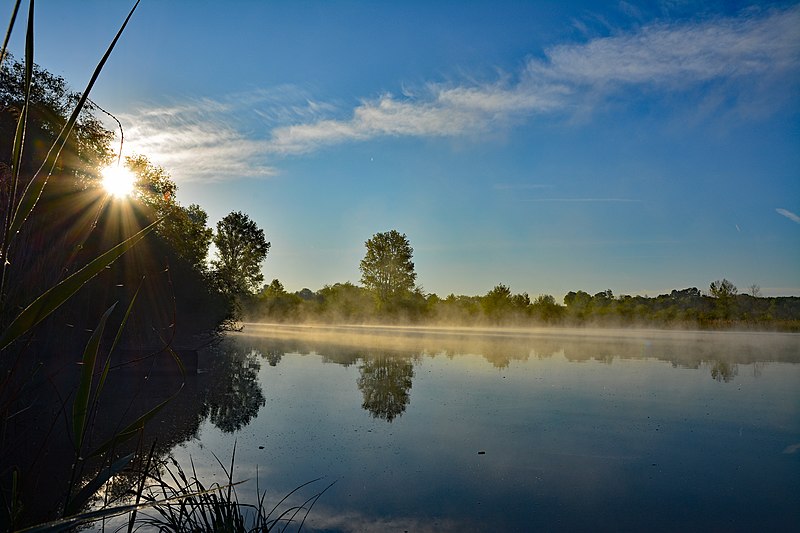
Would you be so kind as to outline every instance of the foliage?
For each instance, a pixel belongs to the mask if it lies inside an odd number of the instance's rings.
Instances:
[[[724,299],[733,297],[739,292],[735,285],[726,279],[721,280],[723,281],[716,280],[710,284],[710,293],[712,297]]]
[[[278,279],[273,279],[271,283],[265,287],[259,295],[250,302],[250,309],[264,317],[282,322],[287,321],[296,321],[298,318],[298,310],[304,299],[299,295],[288,293]]]
[[[369,321],[373,315],[373,300],[370,292],[349,282],[323,286],[318,292],[319,301],[313,305],[318,314],[330,322],[356,323]]]
[[[315,292],[306,289],[289,294],[278,280],[273,281],[246,312],[254,320],[292,322],[422,324],[455,326],[513,326],[518,327],[548,325],[575,326],[587,325],[617,327],[625,326],[715,329],[737,327],[760,329],[800,330],[800,297],[755,297],[749,294],[737,294],[722,298],[703,295],[695,286],[654,297],[623,295],[617,296],[609,289],[592,295],[585,291],[571,291],[564,297],[564,305],[560,305],[552,295],[540,294],[532,302],[527,293],[514,294],[507,285],[499,284],[482,296],[450,295],[443,299],[435,294],[425,295],[416,290],[394,306],[374,307],[373,292],[348,282],[328,285]]]
[[[481,299],[481,306],[486,317],[493,323],[497,324],[501,322],[516,322],[524,319],[529,312],[531,303],[527,293],[513,295],[509,287],[503,284],[498,284]]]
[[[206,262],[214,230],[207,227],[208,215],[198,204],[192,204],[188,207],[181,206],[176,200],[177,186],[165,169],[150,162],[146,156],[139,155],[126,158],[126,166],[136,177],[135,189],[137,198],[158,216],[164,217],[164,221],[157,230],[158,234],[165,239],[176,253],[199,272],[205,272],[207,268]]]
[[[719,317],[723,319],[729,319],[735,305],[735,298],[738,293],[737,287],[726,279],[721,281],[717,280],[710,284],[710,293],[712,297],[716,299],[716,306]]]
[[[207,487],[199,479],[193,465],[190,478],[173,458],[161,462],[150,472],[145,472],[145,477],[151,481],[140,493],[148,513],[140,517],[131,516],[130,525],[142,525],[166,532],[200,531],[251,532],[288,531],[290,526],[297,526],[296,531],[301,531],[310,512],[319,499],[335,482],[331,483],[299,504],[282,507],[294,493],[322,479],[312,480],[297,487],[286,495],[275,505],[270,508],[265,501],[267,495],[256,488],[256,506],[240,503],[236,488],[237,482],[233,481],[236,448],[235,445],[228,468],[217,457],[217,462],[223,470],[226,480],[224,484],[214,483]]]
[[[32,70],[32,79],[36,81],[31,86],[20,176],[33,176],[46,158],[48,150],[55,142],[80,98],[80,94],[71,91],[65,80],[34,64]],[[107,164],[113,156],[109,145],[114,133],[106,129],[94,113],[95,107],[90,101],[81,108],[74,127],[55,163],[54,174],[69,175],[78,179],[78,184],[96,181],[95,169]],[[16,126],[25,105],[25,65],[9,54],[5,59],[0,70],[0,161],[10,164]]]
[[[395,230],[375,234],[365,242],[366,253],[360,264],[360,269],[362,273],[361,281],[365,288],[373,292],[379,305],[386,305],[411,293],[414,288],[416,277],[412,260],[413,250],[408,239],[405,234],[401,234]]]
[[[217,259],[212,262],[220,286],[225,293],[232,296],[251,294],[257,290],[264,279],[261,270],[261,264],[268,254],[271,244],[265,240],[264,233],[249,216],[241,212],[232,212],[218,222],[213,241],[217,249]]]

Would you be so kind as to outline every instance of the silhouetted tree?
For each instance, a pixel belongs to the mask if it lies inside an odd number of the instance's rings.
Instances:
[[[259,228],[247,215],[241,212],[232,212],[222,219],[217,225],[217,231],[213,238],[217,251],[218,258],[212,262],[218,280],[223,291],[232,296],[251,294],[258,289],[264,278],[261,272],[261,264],[268,254],[271,244],[266,241],[263,230]]]
[[[257,302],[257,309],[251,311],[251,314],[273,320],[283,321],[296,319],[296,313],[303,300],[296,294],[291,294],[287,292],[281,282],[277,279],[273,279],[271,283],[265,287],[258,297]]]
[[[171,246],[176,252],[199,272],[207,272],[206,262],[214,230],[207,227],[208,215],[198,204],[193,204],[188,207],[181,206],[176,199],[177,186],[167,171],[162,167],[151,163],[147,157],[139,155],[127,158],[126,165],[136,177],[135,196],[146,205],[151,208],[156,216],[166,216],[156,230]]]
[[[721,280],[723,281],[716,280],[710,284],[710,292],[713,297],[718,298],[730,298],[734,296],[739,292],[735,285],[726,279]]]

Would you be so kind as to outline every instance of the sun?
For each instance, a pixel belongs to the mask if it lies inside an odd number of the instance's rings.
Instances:
[[[117,198],[124,198],[130,195],[134,190],[135,177],[133,173],[123,166],[119,165],[112,165],[103,169],[101,173],[103,177],[102,184],[107,193]]]

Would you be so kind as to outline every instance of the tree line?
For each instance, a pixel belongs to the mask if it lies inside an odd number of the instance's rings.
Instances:
[[[569,292],[559,304],[553,295],[543,294],[531,298],[528,293],[514,293],[507,285],[500,283],[484,294],[472,296],[450,294],[443,298],[434,293],[425,293],[417,284],[413,261],[413,249],[406,235],[393,230],[373,235],[365,244],[366,252],[359,266],[362,274],[360,286],[351,282],[335,283],[314,291],[307,288],[290,294],[276,278],[259,292],[248,296],[243,305],[244,317],[251,321],[351,323],[399,323],[466,326],[491,326],[524,327],[549,325],[570,326],[624,326],[702,328],[738,328],[800,330],[800,297],[762,297],[756,285],[751,286],[748,293],[740,294],[736,286],[726,279],[713,281],[705,294],[696,287],[673,291],[653,297],[625,295],[615,296],[610,289],[593,295],[581,290]]]

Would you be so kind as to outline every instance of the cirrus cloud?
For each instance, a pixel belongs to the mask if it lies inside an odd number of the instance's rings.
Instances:
[[[784,75],[797,72],[800,60],[800,6],[785,10],[773,10],[765,13],[748,11],[736,18],[715,18],[699,22],[677,24],[657,23],[632,32],[597,38],[581,43],[558,45],[545,50],[543,59],[531,59],[513,83],[507,80],[483,84],[461,85],[428,84],[421,96],[399,97],[385,94],[373,100],[363,100],[348,118],[331,118],[273,128],[267,149],[280,154],[295,154],[308,152],[333,144],[390,136],[444,137],[469,136],[537,115],[570,111],[630,87],[674,92],[687,90],[715,81],[732,85],[728,90],[744,93],[758,86],[760,90],[785,89],[778,81]]]
[[[314,100],[297,87],[287,86],[233,95],[221,101],[201,99],[183,105],[144,110],[128,114],[126,123],[136,124],[125,133],[134,151],[144,153],[183,179],[214,180],[272,176],[277,172],[275,160],[285,156],[304,154],[335,145],[387,137],[434,138],[475,137],[540,117],[576,114],[628,90],[679,93],[712,86],[733,95],[737,106],[767,94],[784,99],[797,92],[800,51],[800,6],[779,10],[747,10],[735,17],[715,17],[697,21],[674,23],[661,22],[580,42],[555,45],[543,51],[542,57],[529,59],[517,74],[483,83],[428,83],[418,91],[401,90],[401,97],[388,93],[362,100],[353,108]]]
[[[781,208],[776,208],[775,211],[779,214],[783,216],[796,223],[800,224],[800,216],[788,210]]]

